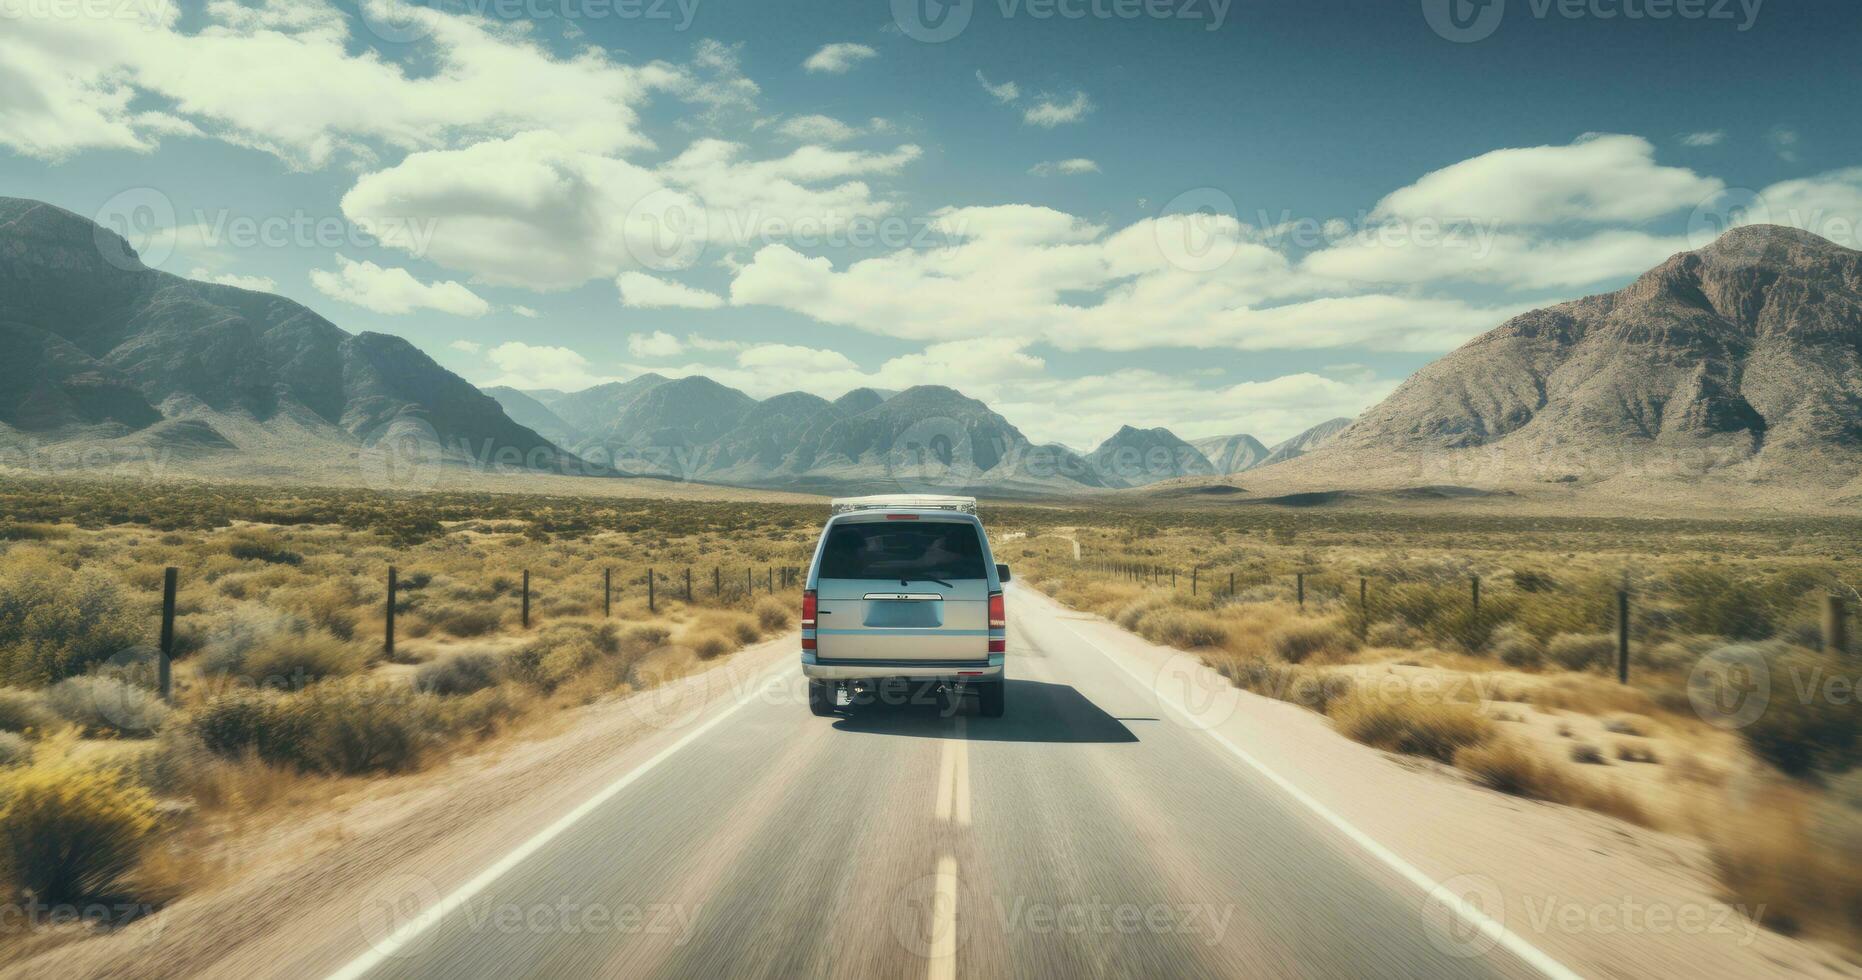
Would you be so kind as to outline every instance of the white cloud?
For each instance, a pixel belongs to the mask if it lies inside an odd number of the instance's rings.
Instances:
[[[1862,249],[1862,166],[1774,184],[1760,191],[1755,199],[1745,203],[1750,205],[1736,215],[1740,223],[1772,223],[1805,229],[1851,249]]]
[[[1014,81],[1007,81],[1000,84],[991,84],[982,71],[978,69],[975,74],[978,81],[985,90],[1000,103],[1005,104],[1015,103],[1020,97],[1020,88]]]
[[[823,46],[804,61],[803,68],[812,73],[844,74],[860,62],[877,56],[877,51],[870,46],[854,43],[834,43]]]
[[[1784,161],[1794,163],[1799,160],[1798,146],[1800,142],[1800,135],[1795,129],[1781,126],[1772,130],[1768,135],[1768,139],[1779,158]]]
[[[1451,236],[1411,239],[1398,235],[1380,236],[1375,229],[1306,256],[1301,270],[1345,283],[1416,283],[1454,281],[1485,283],[1528,289],[1575,288],[1637,275],[1691,246],[1686,235],[1655,235],[1633,230],[1604,230],[1578,239],[1552,239],[1519,233],[1463,226]]]
[[[1044,177],[1056,175],[1073,175],[1100,172],[1100,168],[1094,160],[1082,158],[1073,158],[1057,161],[1041,161],[1032,166],[1028,172],[1031,176]]]
[[[503,385],[522,389],[549,388],[564,390],[578,390],[616,379],[591,372],[588,360],[573,349],[556,346],[535,346],[517,342],[507,342],[489,350],[487,356],[501,373],[484,386]]]
[[[312,285],[327,296],[383,314],[400,315],[419,309],[431,309],[467,317],[479,317],[490,311],[490,305],[462,284],[451,281],[423,284],[403,268],[383,268],[370,261],[352,261],[338,253],[336,257],[339,267],[336,272],[320,269],[310,270]]]
[[[1726,133],[1722,129],[1713,131],[1701,131],[1684,134],[1681,138],[1682,145],[1690,147],[1708,147],[1718,145],[1725,139]]]
[[[482,345],[476,342],[463,340],[455,340],[448,343],[448,348],[468,354],[478,354],[482,349]]]
[[[1084,92],[1077,92],[1066,102],[1055,101],[1054,97],[1042,95],[1036,103],[1025,111],[1023,117],[1025,123],[1045,128],[1051,128],[1080,121],[1096,107]]]
[[[635,308],[675,308],[708,309],[720,307],[725,303],[722,297],[696,288],[643,273],[630,271],[620,274],[616,280],[623,306]]]
[[[807,143],[837,143],[846,141],[860,135],[859,129],[824,115],[806,115],[788,118],[777,126],[777,132],[789,139]]]
[[[259,292],[275,293],[277,289],[277,282],[270,277],[241,275],[229,273],[216,273],[205,268],[197,267],[188,274],[187,278]]]
[[[541,313],[535,309],[524,305],[514,305],[510,307],[510,312],[518,316],[528,319],[537,319],[541,317]]]
[[[685,350],[684,345],[675,337],[663,331],[656,331],[650,334],[631,334],[628,338],[628,348],[631,355],[640,358],[665,358],[679,355]]]
[[[1383,198],[1372,215],[1380,219],[1462,221],[1484,221],[1533,226],[1567,222],[1626,222],[1647,220],[1694,207],[1718,193],[1725,184],[1684,168],[1660,166],[1654,162],[1654,146],[1638,136],[1600,135],[1585,137],[1569,145],[1500,149],[1442,168]]]

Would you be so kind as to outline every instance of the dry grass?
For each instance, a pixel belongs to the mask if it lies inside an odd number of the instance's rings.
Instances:
[[[1349,738],[1386,751],[1423,756],[1447,763],[1453,761],[1458,750],[1485,743],[1494,736],[1493,723],[1467,704],[1445,701],[1430,703],[1359,688],[1329,707],[1328,712],[1338,730]]]
[[[1612,786],[1601,785],[1567,772],[1514,739],[1495,739],[1484,744],[1469,746],[1458,751],[1453,759],[1455,766],[1469,773],[1479,782],[1493,789],[1514,795],[1589,809],[1645,826],[1653,825],[1649,813],[1632,797]]]

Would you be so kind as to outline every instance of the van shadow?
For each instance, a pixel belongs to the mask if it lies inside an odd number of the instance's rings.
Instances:
[[[967,702],[954,717],[932,695],[918,688],[839,709],[842,717],[832,727],[843,732],[944,739],[963,738],[968,740],[1049,743],[1131,743],[1139,740],[1120,720],[1110,715],[1069,685],[1013,679],[1006,680],[1006,711],[1002,718],[985,718],[971,714]],[[956,723],[960,718],[965,723],[960,730]]]

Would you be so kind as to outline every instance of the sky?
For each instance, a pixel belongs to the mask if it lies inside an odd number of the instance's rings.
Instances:
[[[0,0],[0,194],[50,201],[126,234],[148,263],[176,274],[278,292],[350,330],[400,334],[473,383],[570,390],[643,373],[704,374],[761,398],[797,388],[831,398],[857,386],[949,385],[987,402],[1034,439],[1090,448],[1124,424],[1168,427],[1187,439],[1245,431],[1271,443],[1327,418],[1361,412],[1426,363],[1522,311],[1612,289],[1734,224],[1764,220],[1807,228],[1853,249],[1862,237],[1862,6],[1846,0],[845,0],[210,0]]]

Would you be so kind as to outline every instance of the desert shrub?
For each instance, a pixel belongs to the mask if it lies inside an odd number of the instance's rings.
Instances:
[[[1370,627],[1367,640],[1369,646],[1398,649],[1409,649],[1417,645],[1420,640],[1419,634],[1405,622],[1380,622]]]
[[[1677,618],[1695,633],[1719,635],[1737,639],[1760,639],[1771,635],[1777,620],[1776,597],[1768,594],[1763,586],[1751,580],[1737,579],[1723,571],[1707,567],[1691,567],[1678,570],[1671,577],[1670,585],[1678,600]]]
[[[1257,694],[1299,705],[1323,714],[1328,713],[1333,702],[1349,694],[1353,688],[1353,682],[1348,676],[1289,665],[1260,658],[1250,657],[1221,661],[1216,669],[1239,687]]]
[[[42,693],[8,688],[0,688],[0,731],[11,732],[43,731],[57,722],[57,715],[46,705]]]
[[[283,699],[284,708],[301,726],[307,740],[302,754],[305,767],[328,773],[355,774],[404,771],[415,767],[424,748],[443,731],[443,717],[433,696],[403,691],[387,691],[376,685],[346,681],[318,685]]]
[[[572,621],[551,624],[543,629],[535,640],[510,655],[506,669],[514,679],[545,692],[553,691],[567,681],[585,672],[600,659],[622,653],[623,646],[622,633],[613,623],[594,625]]]
[[[193,795],[201,781],[208,776],[216,760],[196,734],[186,725],[167,725],[146,750],[134,756],[129,770],[135,782],[160,796],[176,796]]]
[[[502,621],[501,613],[495,608],[485,605],[457,605],[429,609],[424,612],[425,618],[437,629],[455,637],[476,637],[494,632],[500,628]]]
[[[1605,668],[1614,662],[1616,655],[1616,638],[1608,634],[1558,634],[1546,645],[1546,654],[1553,663],[1568,670],[1579,671]]]
[[[1228,634],[1219,621],[1206,614],[1190,610],[1167,607],[1159,607],[1144,615],[1139,622],[1139,632],[1147,638],[1169,646],[1186,649],[1218,646],[1226,640]]]
[[[1139,632],[1141,623],[1148,614],[1164,605],[1163,601],[1155,597],[1140,597],[1121,606],[1112,618],[1120,627],[1133,632]]]
[[[0,772],[0,855],[9,884],[45,902],[69,902],[112,893],[157,831],[155,800],[145,791],[129,782],[122,773],[61,761]]]
[[[1645,745],[1633,743],[1617,743],[1615,747],[1616,757],[1621,761],[1646,764],[1658,764],[1659,759],[1653,749]]]
[[[1512,795],[1585,808],[1647,826],[1651,819],[1634,797],[1612,787],[1599,785],[1567,773],[1554,764],[1544,761],[1530,750],[1509,739],[1494,739],[1487,742],[1462,748],[1453,757],[1454,764],[1488,787]]]
[[[40,555],[14,552],[0,566],[0,683],[26,687],[38,686],[86,672],[142,640],[143,629],[133,620],[122,586],[102,572],[89,569],[74,571]]]
[[[0,767],[9,767],[26,763],[30,760],[32,753],[31,743],[21,736],[10,732],[0,732]]]
[[[1269,646],[1277,656],[1289,663],[1298,664],[1320,654],[1348,653],[1358,648],[1357,639],[1344,625],[1335,621],[1306,619],[1293,621],[1273,631],[1268,638]]]
[[[444,696],[460,696],[474,693],[497,684],[500,678],[500,658],[493,654],[484,652],[465,652],[426,664],[418,669],[415,676],[415,689]]]
[[[301,634],[309,629],[309,624],[302,618],[255,603],[241,603],[215,622],[201,648],[200,664],[203,670],[213,674],[234,675],[245,673],[245,661],[251,651],[262,643],[279,636]]]
[[[790,604],[772,597],[766,597],[756,602],[755,611],[758,626],[765,632],[773,633],[787,630],[792,620],[792,614]]]
[[[1442,701],[1424,701],[1358,688],[1332,705],[1329,713],[1342,733],[1355,740],[1387,751],[1425,756],[1444,762],[1452,761],[1457,750],[1482,743],[1492,737],[1494,730],[1491,722],[1465,703]]]
[[[621,638],[620,645],[621,650],[635,656],[647,653],[666,645],[670,638],[670,631],[662,627],[649,625],[631,627]]]
[[[521,699],[504,687],[488,687],[463,696],[446,699],[436,710],[438,730],[448,734],[482,737],[494,731],[500,723],[520,713],[522,709]]]
[[[1487,650],[1506,666],[1525,669],[1536,668],[1544,662],[1544,648],[1538,639],[1529,632],[1512,624],[1506,624],[1497,628],[1489,635]]]
[[[1578,743],[1571,746],[1570,755],[1572,761],[1582,764],[1603,765],[1605,761],[1601,751],[1598,747],[1585,743]]]
[[[167,708],[153,692],[117,677],[91,675],[64,679],[46,691],[46,705],[60,717],[90,734],[144,736],[158,728],[167,714]]]
[[[246,678],[265,686],[300,687],[320,679],[353,674],[366,666],[367,655],[358,647],[308,623],[300,617],[260,608],[236,610],[207,643],[202,658],[202,670],[215,675]]]
[[[730,640],[715,632],[704,632],[688,638],[688,644],[696,655],[701,659],[706,660],[714,659],[730,652],[734,647]]]
[[[1862,744],[1862,715],[1852,698],[1821,686],[1823,680],[1843,676],[1844,666],[1822,654],[1777,643],[1752,646],[1731,646],[1715,652],[1714,659],[1729,663],[1763,663],[1770,677],[1770,698],[1754,720],[1737,730],[1751,751],[1789,776],[1814,779],[1822,773],[1845,773],[1856,765],[1858,749]],[[1708,688],[1696,692],[1698,698],[1713,699],[1703,703],[1741,705],[1748,694],[1743,670],[1702,671],[1692,675],[1692,683]],[[1718,684],[1733,685],[1729,691],[1712,690]]]
[[[251,750],[264,760],[276,764],[303,764],[309,739],[305,717],[290,710],[283,696],[268,692],[236,691],[214,698],[190,714],[187,728],[209,751],[222,756],[237,756]]]
[[[303,556],[286,548],[283,543],[275,534],[260,533],[235,536],[228,544],[227,553],[232,557],[243,560],[295,566],[302,564]]]

